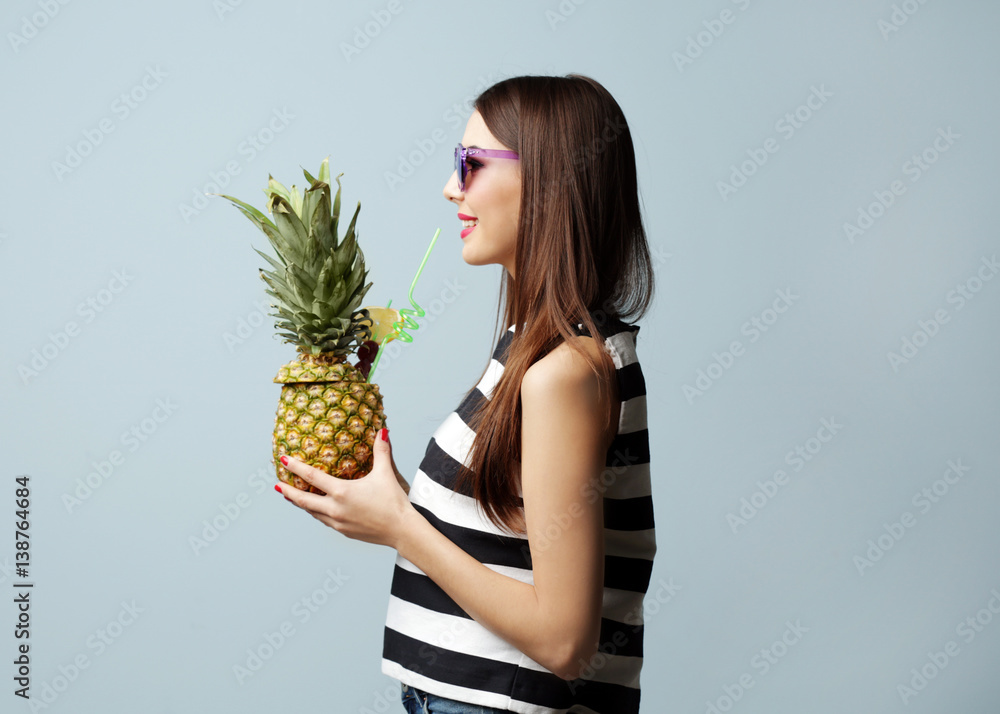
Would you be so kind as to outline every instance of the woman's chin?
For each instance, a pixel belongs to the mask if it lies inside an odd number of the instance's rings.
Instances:
[[[462,257],[467,264],[477,266],[488,264],[490,260],[484,260],[482,256],[477,254],[477,251],[469,243],[463,244]]]

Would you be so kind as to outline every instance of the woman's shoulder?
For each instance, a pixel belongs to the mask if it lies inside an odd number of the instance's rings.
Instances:
[[[574,387],[590,381],[597,381],[589,360],[581,352],[586,353],[594,362],[600,363],[602,347],[599,341],[592,338],[588,335],[576,335],[569,341],[563,341],[529,366],[522,381],[522,390],[528,382],[530,387],[544,388],[552,384],[568,387]]]
[[[603,343],[586,336],[571,337],[572,342],[562,342],[528,367],[522,379],[520,393],[524,428],[530,429],[532,418],[553,420],[561,424],[575,424],[575,431],[593,433],[596,438],[603,439],[605,446],[609,445],[618,422],[618,410],[615,384],[602,384],[602,377],[594,371],[591,360],[599,365]],[[610,409],[611,419],[606,418]]]

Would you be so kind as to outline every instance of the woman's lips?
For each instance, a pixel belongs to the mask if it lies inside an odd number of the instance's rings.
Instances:
[[[478,224],[478,220],[476,217],[467,215],[462,213],[458,213],[458,218],[462,221],[476,221],[476,225],[465,227],[461,232],[461,238],[463,239],[468,236],[471,232]]]

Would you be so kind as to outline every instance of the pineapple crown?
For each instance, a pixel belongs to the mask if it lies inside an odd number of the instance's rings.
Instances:
[[[360,200],[342,241],[338,237],[342,173],[336,177],[338,190],[332,204],[328,158],[322,162],[317,179],[302,169],[311,186],[301,194],[294,184],[288,189],[269,175],[266,209],[273,217],[273,222],[259,210],[230,196],[222,196],[230,201],[266,235],[277,256],[277,260],[254,248],[268,262],[272,270],[260,269],[261,277],[268,286],[266,293],[277,301],[273,306],[279,336],[302,352],[315,355],[324,353],[339,357],[351,354],[359,344],[371,336],[368,310],[358,309],[372,283],[364,284],[367,276],[363,253],[358,245],[355,226],[360,207]]]

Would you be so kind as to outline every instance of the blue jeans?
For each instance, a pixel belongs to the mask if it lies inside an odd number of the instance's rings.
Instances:
[[[448,699],[402,684],[402,702],[407,714],[501,714],[508,711]]]

